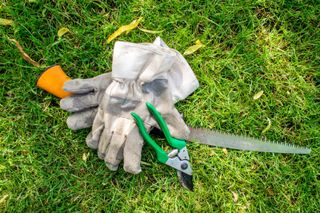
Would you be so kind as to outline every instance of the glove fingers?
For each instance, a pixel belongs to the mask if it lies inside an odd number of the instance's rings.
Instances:
[[[66,91],[77,94],[82,94],[94,91],[98,89],[106,89],[107,87],[111,82],[111,72],[103,74],[97,76],[93,78],[83,79],[78,79],[70,80],[64,83],[63,89]]]
[[[81,95],[74,95],[64,98],[60,100],[60,107],[64,110],[65,110],[69,112],[76,112],[84,110],[92,107],[96,107],[99,105],[98,101],[99,101],[97,97],[96,98],[96,93],[87,93],[89,94]]]
[[[88,135],[86,139],[86,143],[89,148],[96,149],[98,148],[99,140],[102,130],[103,132],[104,126],[100,126],[99,128],[94,131],[91,131]]]
[[[104,129],[103,115],[103,111],[99,109],[96,116],[92,126],[92,130],[89,134],[86,139],[87,146],[93,149],[97,149],[101,134]]]
[[[97,108],[90,108],[90,109],[83,111],[75,113],[71,115],[67,118],[67,124],[69,128],[73,130],[77,130],[91,127],[93,123],[95,117],[97,113]]]
[[[124,169],[125,171],[133,174],[137,174],[141,172],[141,165],[140,167],[142,149],[144,142],[143,143],[143,138],[140,136],[138,128],[134,128],[131,132],[127,138],[123,154],[125,156],[124,161]]]
[[[111,72],[110,72],[96,76],[91,80],[95,82],[95,87],[96,85],[97,90],[104,90],[110,85],[112,81],[111,76]]]
[[[119,165],[123,158],[123,150],[125,139],[126,141],[126,136],[122,134],[119,134],[115,132],[113,132],[111,139],[104,158],[106,164],[109,169],[113,171],[117,170]]]
[[[100,159],[104,159],[106,155],[106,151],[108,148],[108,146],[110,142],[112,136],[106,128],[105,128],[102,133],[99,141],[98,150],[98,156]]]
[[[66,91],[77,94],[81,94],[90,92],[94,91],[95,88],[94,81],[92,81],[92,78],[88,78],[90,79],[76,79],[65,82],[63,88]]]

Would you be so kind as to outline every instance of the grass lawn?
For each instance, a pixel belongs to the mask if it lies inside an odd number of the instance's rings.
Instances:
[[[53,1],[29,0],[1,0],[0,5],[0,17],[13,20],[13,26],[0,26],[0,210],[4,212],[22,212],[26,210],[51,211],[83,211],[160,212],[316,212],[320,210],[320,70],[320,2],[315,0],[249,1],[151,1],[57,0]],[[95,153],[86,146],[85,139],[88,129],[75,132],[68,129],[65,122],[68,114],[59,108],[59,99],[35,87],[37,78],[47,65],[60,64],[70,77],[77,78],[92,77],[110,70],[114,41],[107,45],[107,37],[120,27],[139,17],[144,18],[140,26],[145,29],[161,31],[156,34],[148,33],[136,29],[117,39],[132,42],[152,42],[158,35],[171,47],[183,52],[198,39],[206,46],[186,58],[195,72],[201,87],[191,96],[177,104],[177,108],[184,115],[186,123],[194,127],[205,127],[231,133],[287,142],[312,148],[312,154],[307,156],[248,152],[216,148],[190,143],[188,147],[193,167],[195,191],[189,192],[180,186],[175,171],[157,162],[153,150],[145,145],[143,152],[143,172],[138,175],[130,175],[121,168],[116,172],[109,171]],[[40,63],[42,67],[35,67],[23,60],[17,48],[9,39],[17,39],[32,59]],[[56,32],[62,27],[66,27],[71,31],[59,39]],[[263,90],[263,95],[255,101],[252,96]],[[268,125],[271,120],[270,130],[263,131]]]

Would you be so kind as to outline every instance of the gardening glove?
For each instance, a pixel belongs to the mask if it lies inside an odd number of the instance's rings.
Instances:
[[[90,79],[77,79],[65,82],[64,90],[74,93],[76,95],[63,98],[60,102],[60,107],[65,110],[72,113],[67,120],[67,124],[70,129],[75,130],[91,127],[95,116],[97,112],[97,108],[107,87],[108,87],[111,82],[111,73],[106,73]],[[178,51],[171,49],[171,50],[176,52],[176,58],[173,63],[173,65],[168,73],[168,80],[170,85],[172,85],[172,95],[174,102],[185,99],[189,95],[199,86],[199,84],[192,70],[187,62],[184,58]],[[153,44],[170,49],[161,38],[157,37],[153,43]]]
[[[106,89],[110,85],[111,81],[111,72],[109,73],[102,74],[93,78],[85,79],[76,79],[65,82],[63,89],[66,91],[73,93],[73,95],[69,96],[60,100],[60,106],[62,109],[72,113],[67,119],[67,124],[70,129],[75,130],[91,127],[95,116],[97,112],[99,103],[100,103]]]
[[[130,113],[133,111],[140,115],[145,122],[148,129],[156,125],[145,105],[146,101],[152,103],[160,112],[166,121],[173,136],[179,138],[187,138],[189,130],[178,112],[174,107],[174,103],[170,83],[168,79],[168,74],[176,58],[176,53],[170,49],[157,46],[153,44],[136,44],[124,42],[116,42],[113,55],[112,76],[112,82],[107,89],[101,102],[90,133],[86,140],[87,145],[94,149],[98,149],[98,156],[103,159],[110,170],[117,170],[120,162],[124,159],[124,170],[130,173],[136,174],[141,172],[140,164],[143,141],[135,122]]]

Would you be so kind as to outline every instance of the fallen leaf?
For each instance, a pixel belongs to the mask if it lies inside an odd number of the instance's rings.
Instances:
[[[268,118],[267,117],[268,123],[268,124],[264,130],[262,131],[262,135],[263,134],[268,131],[271,127],[271,120]]]
[[[198,40],[194,43],[197,45],[203,45],[200,40]]]
[[[233,196],[233,201],[236,202],[238,201],[238,194],[235,192],[231,191]]]
[[[0,172],[4,171],[6,168],[4,165],[0,165]]]
[[[270,196],[274,196],[275,194],[273,190],[271,190],[273,189],[269,187],[268,189],[267,187],[267,194]]]
[[[89,152],[87,153],[83,153],[82,159],[84,159],[82,160],[86,162],[90,154]]]
[[[59,39],[61,37],[68,32],[70,32],[70,30],[68,29],[69,28],[63,27],[59,29],[57,34],[58,34]]]
[[[229,154],[228,153],[227,149],[225,148],[222,149],[225,155]]]
[[[0,200],[0,204],[5,202],[8,196],[9,198],[9,195],[7,194],[3,196]]]
[[[140,30],[147,33],[154,34],[162,33],[164,30],[162,30],[158,31],[145,29],[141,28],[137,28]]]
[[[133,21],[130,24],[122,26],[112,34],[108,37],[107,42],[108,43],[109,43],[120,35],[125,32],[128,33],[132,30],[136,28],[142,20],[143,19],[141,16],[140,18]]]
[[[197,40],[195,43],[195,45],[191,46],[188,48],[187,49],[183,54],[185,55],[189,55],[193,53],[205,45],[203,44],[202,44],[200,40]]]
[[[240,210],[239,213],[246,212],[248,212],[246,210],[250,207],[250,203],[249,203],[245,205],[240,207],[239,210]]]
[[[259,99],[263,94],[265,92],[262,91],[260,91],[254,95],[253,98],[255,100]]]
[[[29,63],[37,67],[40,67],[40,64],[32,59],[31,59],[29,55],[25,53],[22,47],[19,43],[19,42],[14,39],[9,39],[10,41],[15,43],[15,44],[22,56],[24,60],[25,60]]]
[[[9,25],[11,25],[9,26],[13,25],[13,21],[9,19],[6,19],[0,18],[0,25],[6,26]]]

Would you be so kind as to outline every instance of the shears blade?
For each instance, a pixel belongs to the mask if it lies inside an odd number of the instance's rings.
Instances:
[[[194,187],[193,186],[193,180],[192,175],[189,175],[185,173],[178,170],[177,169],[177,173],[179,180],[179,181],[183,187],[187,188],[188,190],[193,191]]]

